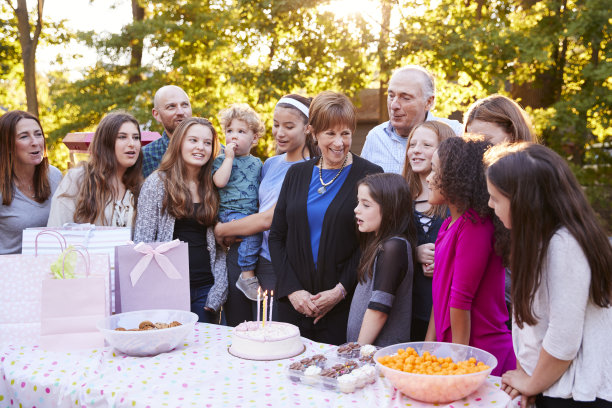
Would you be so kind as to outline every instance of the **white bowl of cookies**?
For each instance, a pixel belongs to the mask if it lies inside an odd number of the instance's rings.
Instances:
[[[199,317],[194,313],[180,310],[160,310],[146,310],[122,313],[110,316],[98,322],[97,327],[103,335],[108,344],[123,353],[132,356],[150,356],[171,351],[192,332]]]

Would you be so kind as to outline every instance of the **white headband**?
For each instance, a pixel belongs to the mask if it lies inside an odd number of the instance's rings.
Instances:
[[[309,116],[309,108],[304,104],[292,98],[284,97],[277,102],[276,107],[280,104],[287,104],[291,105],[299,110],[308,118]]]

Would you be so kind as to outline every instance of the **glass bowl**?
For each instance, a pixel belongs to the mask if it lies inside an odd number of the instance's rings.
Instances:
[[[110,316],[98,322],[97,327],[103,335],[108,344],[123,353],[132,356],[152,356],[172,350],[192,332],[199,317],[194,313],[180,310],[161,310],[146,310],[122,313]],[[138,328],[142,321],[149,321],[153,323],[170,323],[177,320],[182,325],[163,329],[139,331],[115,331],[116,328],[121,327],[128,329]]]
[[[459,400],[469,395],[476,390],[486,381],[487,377],[497,365],[497,359],[491,354],[483,350],[474,347],[457,344],[438,342],[412,342],[392,345],[378,350],[373,357],[379,369],[395,388],[412,399],[429,403],[447,403]],[[476,373],[457,375],[434,375],[409,373],[387,367],[379,363],[379,357],[396,354],[398,349],[405,349],[411,346],[421,357],[425,351],[435,356],[444,358],[451,357],[455,363],[473,357],[478,361],[488,365],[489,369]]]

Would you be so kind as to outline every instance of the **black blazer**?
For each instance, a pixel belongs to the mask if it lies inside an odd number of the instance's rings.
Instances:
[[[269,245],[272,263],[277,277],[276,295],[280,299],[298,290],[306,290],[313,294],[332,289],[339,281],[351,295],[357,283],[357,269],[360,255],[358,238],[353,209],[357,206],[357,183],[368,174],[384,172],[381,167],[353,154],[353,162],[345,181],[324,214],[316,271],[313,258],[307,212],[307,200],[313,169],[319,159],[315,158],[305,162],[293,165],[286,174],[275,209],[269,237]]]

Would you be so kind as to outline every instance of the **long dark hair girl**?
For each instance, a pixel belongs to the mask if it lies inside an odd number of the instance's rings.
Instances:
[[[193,200],[186,182],[187,178],[187,171],[182,157],[181,150],[185,136],[190,127],[197,124],[207,127],[211,131],[213,138],[213,146],[211,156],[198,172],[198,191],[202,204],[198,208],[194,218],[204,226],[213,226],[216,222],[219,204],[219,198],[218,193],[213,183],[211,170],[213,162],[219,151],[219,145],[216,131],[210,121],[203,118],[193,117],[184,120],[179,124],[175,131],[160,165],[158,171],[164,173],[163,179],[165,191],[165,196],[162,203],[163,210],[177,219],[192,217],[193,209]]]
[[[122,125],[127,122],[133,123],[136,127],[140,136],[139,122],[131,114],[124,112],[114,112],[108,114],[102,119],[95,132],[89,151],[90,156],[89,161],[83,164],[84,170],[82,185],[76,197],[76,203],[74,217],[74,221],[78,223],[95,223],[103,217],[105,208],[111,203],[122,198],[118,196],[118,189],[114,182],[114,178],[118,168],[115,146],[119,131]],[[136,163],[125,171],[121,179],[126,189],[134,195],[134,207],[136,207],[138,196],[142,182],[142,153],[140,153]]]
[[[0,193],[2,196],[2,205],[7,206],[11,204],[15,193],[14,189],[15,171],[15,146],[17,123],[23,119],[31,119],[37,122],[42,132],[43,139],[45,137],[39,119],[35,116],[27,112],[18,110],[14,110],[6,113],[0,117]],[[42,160],[35,168],[33,179],[34,200],[39,203],[45,202],[51,196],[51,188],[48,177],[49,167],[45,142],[45,149]]]
[[[381,222],[377,233],[372,232],[359,234],[362,254],[358,269],[358,279],[360,283],[372,278],[374,262],[379,251],[383,249],[383,243],[389,239],[398,236],[406,238],[410,244],[412,251],[412,259],[416,258],[414,253],[417,242],[415,220],[413,213],[412,195],[407,182],[401,175],[391,173],[370,174],[359,182],[358,186],[363,185],[368,187],[371,198],[380,206]]]
[[[523,324],[534,325],[537,318],[532,309],[534,296],[541,282],[550,240],[559,228],[565,227],[579,244],[589,264],[591,272],[590,299],[599,307],[610,307],[612,299],[612,248],[604,230],[587,200],[581,187],[569,167],[559,155],[544,146],[530,143],[521,143],[513,145],[500,145],[489,150],[485,156],[486,174],[489,181],[505,196],[510,200],[511,237],[510,250],[510,265],[512,280],[513,313],[517,325],[522,328]]]

